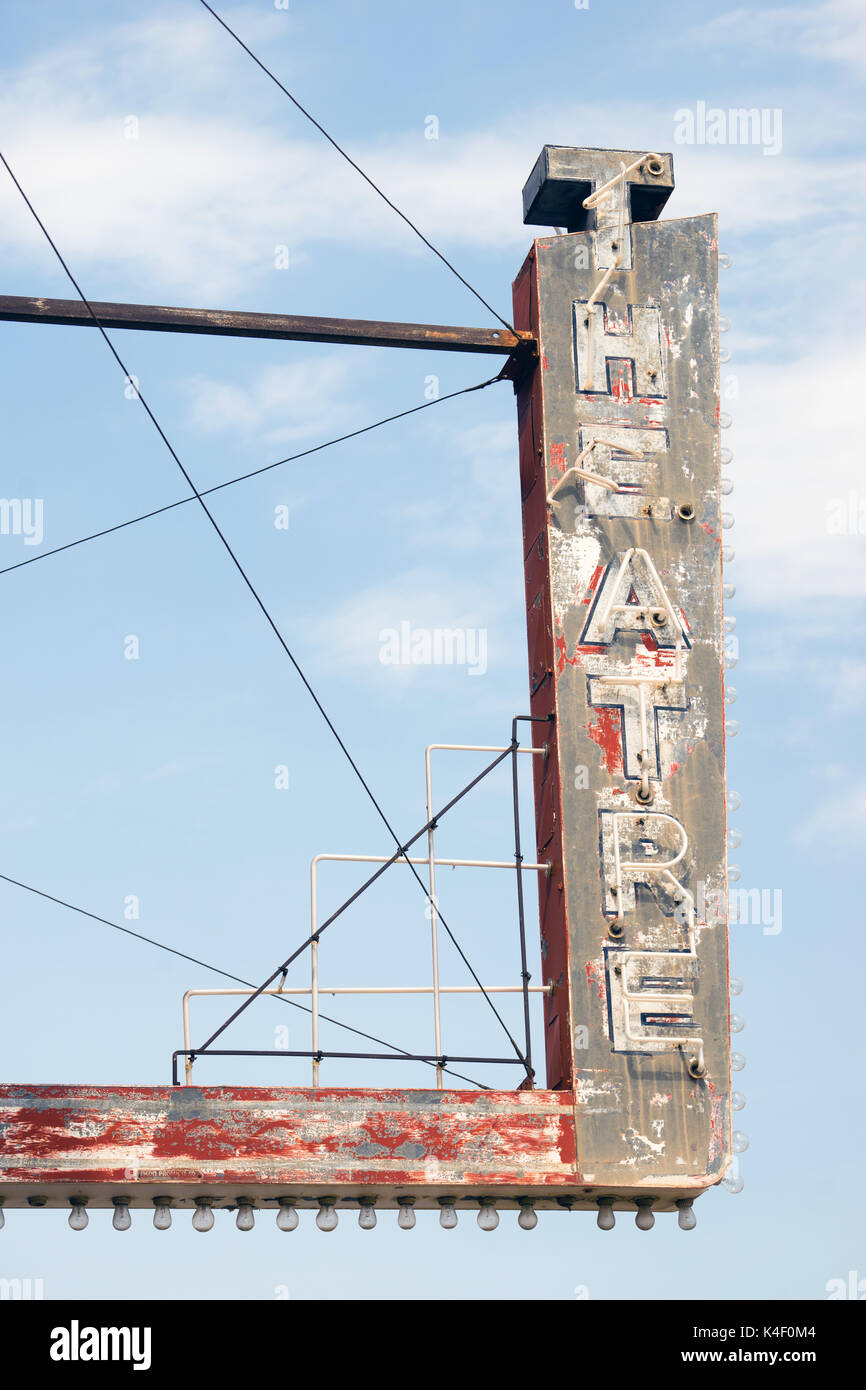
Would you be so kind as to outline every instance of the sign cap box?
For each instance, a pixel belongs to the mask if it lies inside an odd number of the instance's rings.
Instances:
[[[528,225],[564,227],[570,232],[592,229],[596,224],[595,210],[582,208],[583,200],[617,173],[623,163],[627,169],[648,152],[579,148],[545,144],[523,189],[523,222]],[[631,171],[626,181],[630,191],[631,210],[625,221],[637,222],[650,221],[658,218],[674,187],[673,159],[670,153],[660,154],[663,167],[661,174],[651,174],[643,164]]]

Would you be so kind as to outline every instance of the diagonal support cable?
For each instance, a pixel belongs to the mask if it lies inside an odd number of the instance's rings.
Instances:
[[[184,498],[43,552],[0,569],[0,575],[5,574],[113,533],[192,502],[276,468],[352,439],[388,424],[462,395],[478,391],[505,379],[501,373],[482,382],[463,388],[389,416],[370,424],[225,481]]]
[[[89,910],[4,874],[0,873],[0,880],[140,941],[195,964],[234,982],[253,988],[252,982],[207,962],[203,961],[167,944],[134,931]],[[321,1012],[319,1018],[344,1030],[391,1049],[392,1053],[415,1060],[424,1060],[396,1045]],[[308,1015],[312,1014],[312,1009],[287,996],[270,995],[275,999],[301,1011]],[[449,1073],[482,1089],[489,1089],[485,1084],[445,1067]]]
[[[141,391],[136,390],[136,396],[216,533],[249,591],[352,768],[397,848],[397,856],[405,852],[397,834],[283,636],[264,602],[234,552],[229,542],[180,459]],[[0,150],[0,160],[51,248],[126,379],[132,376],[46,227]],[[524,1056],[502,1017],[443,916],[439,912],[439,919],[506,1035],[529,1077],[531,1072]],[[410,864],[412,872],[426,898],[431,899],[428,890],[414,865]]]
[[[203,6],[223,28],[325,138],[333,147],[383,200],[411,229],[420,239],[495,318],[513,333],[517,332],[458,271],[450,261],[436,248],[420,230],[364,171],[243,41],[238,35],[205,0],[200,0]]]
[[[457,804],[497,766],[512,755],[511,745],[493,760],[448,802],[386,861],[381,865],[319,926],[306,939],[257,989],[255,994],[246,999],[214,1033],[195,1052],[196,1056],[203,1055],[210,1046],[269,986],[277,977],[287,971],[289,967],[353,903],[395,863],[407,856],[408,850],[432,828],[436,828],[440,819]],[[464,960],[467,960],[439,912],[439,921],[445,928]],[[520,1061],[526,1067],[526,1059],[512,1039],[511,1040]],[[468,967],[480,988],[484,989],[471,966]]]

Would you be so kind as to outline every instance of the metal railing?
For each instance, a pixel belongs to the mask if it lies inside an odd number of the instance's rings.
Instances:
[[[183,998],[184,1048],[173,1053],[173,1082],[176,1086],[178,1057],[184,1056],[186,1084],[191,1084],[193,1062],[201,1055],[308,1057],[312,1062],[312,1087],[319,1087],[319,1068],[324,1057],[422,1061],[435,1066],[437,1089],[443,1088],[443,1071],[450,1062],[482,1062],[524,1066],[530,1087],[532,1083],[529,995],[549,993],[548,986],[529,986],[523,899],[523,872],[550,873],[550,863],[524,862],[521,851],[518,794],[518,754],[547,757],[548,746],[520,748],[516,733],[518,721],[549,722],[521,715],[512,721],[512,742],[508,745],[430,744],[425,751],[427,824],[393,855],[317,853],[310,865],[311,930],[307,940],[259,988],[192,989]],[[428,985],[323,987],[319,980],[319,940],[322,932],[388,868],[399,862],[411,867],[427,865],[429,879],[428,908],[431,924],[432,982]],[[473,970],[475,986],[442,985],[440,977],[438,943],[439,914],[436,887],[436,867],[500,869],[516,872],[521,968],[521,985],[484,986]],[[512,763],[512,790],[515,839],[515,858],[508,860],[436,858],[435,833],[439,821],[433,809],[431,754],[435,751],[490,752],[499,755],[437,814],[441,818],[510,754]],[[428,1054],[411,1053],[390,1044],[390,1053],[323,1052],[319,1041],[320,995],[431,995],[433,1003],[434,1053]],[[525,1053],[505,1058],[456,1056],[444,1054],[440,1003],[442,995],[492,995],[521,993],[524,1007]],[[309,996],[311,1003],[311,1050],[267,1049],[213,1049],[211,1044],[257,996],[266,995],[274,997]],[[357,862],[381,866],[324,922],[318,923],[318,865],[323,862]],[[242,996],[244,1001],[198,1050],[190,1045],[189,999],[204,996]],[[309,988],[285,988],[286,969],[309,945],[312,977]],[[427,833],[427,857],[411,857],[407,852],[410,846]],[[283,978],[278,988],[269,987],[280,973]]]

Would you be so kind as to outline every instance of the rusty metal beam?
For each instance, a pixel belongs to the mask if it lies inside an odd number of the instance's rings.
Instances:
[[[402,348],[409,348],[513,356],[531,354],[535,346],[531,333],[514,334],[506,329],[495,329],[316,317],[91,301],[92,311],[105,329],[122,329]],[[81,301],[0,295],[0,320],[19,322],[94,327],[94,319]]]

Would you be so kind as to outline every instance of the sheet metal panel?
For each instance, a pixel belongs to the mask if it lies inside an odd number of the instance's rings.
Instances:
[[[198,1193],[228,1203],[243,1193],[261,1202],[289,1193],[314,1204],[322,1194],[349,1200],[374,1193],[382,1207],[395,1206],[398,1195],[415,1195],[418,1206],[434,1206],[439,1195],[473,1198],[488,1194],[505,1201],[525,1193],[550,1206],[563,1194],[589,1206],[597,1193],[575,1168],[573,1097],[568,1092],[532,1091],[299,1090],[247,1087],[38,1086],[0,1086],[0,1192],[5,1208],[25,1206],[35,1195],[54,1207],[82,1194],[93,1207],[110,1207],[112,1195],[129,1195],[133,1206],[146,1206],[159,1194],[189,1205]],[[685,1173],[659,1192],[659,1208],[670,1210],[677,1197],[695,1195],[700,1183]],[[603,1088],[589,1088],[578,1103],[590,1122],[603,1112],[607,1101]],[[624,1202],[637,1187],[629,1181],[620,1189]]]

